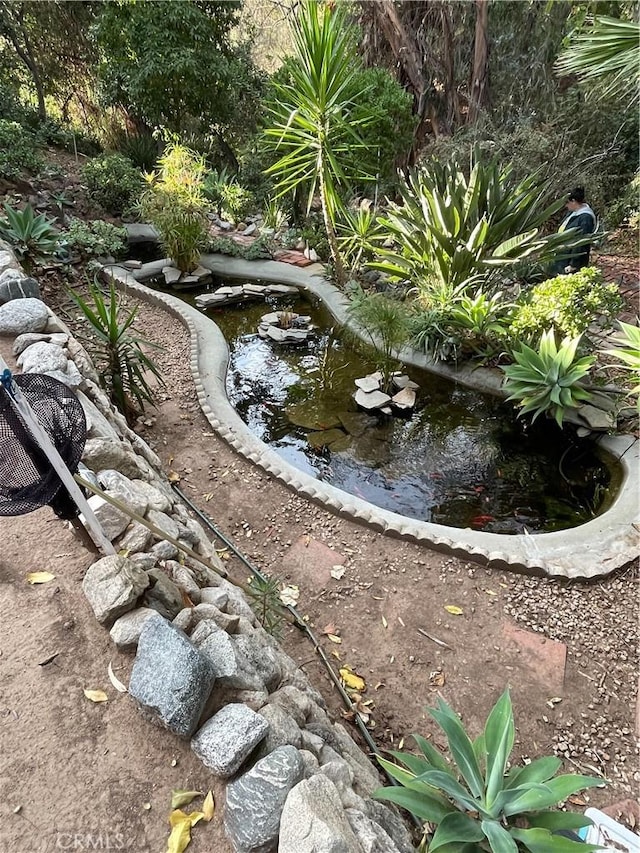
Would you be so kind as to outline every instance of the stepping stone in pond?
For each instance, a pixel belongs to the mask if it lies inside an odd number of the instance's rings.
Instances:
[[[330,451],[333,453],[343,452],[349,449],[352,443],[352,439],[350,435],[344,435],[343,433],[342,437],[332,442],[329,446]]]
[[[399,409],[405,410],[415,408],[416,396],[415,391],[407,387],[400,391],[391,398],[392,404]]]
[[[395,387],[401,390],[404,389],[418,390],[419,386],[406,375],[394,375],[392,380]]]
[[[380,380],[373,374],[355,380],[356,387],[367,393],[374,391],[378,391],[380,388]]]
[[[268,285],[266,289],[269,294],[297,294],[298,291],[296,287],[285,285],[280,285],[276,284],[274,285]]]
[[[261,285],[257,285],[249,283],[243,285],[243,289],[245,293],[253,294],[258,295],[265,295],[267,290],[265,286]]]
[[[166,285],[171,285],[177,282],[180,279],[182,272],[175,267],[170,266],[166,266],[162,268],[162,273],[165,279]]]
[[[198,308],[206,308],[215,305],[219,305],[224,303],[228,300],[226,296],[215,293],[211,294],[203,294],[196,297],[195,303]]]
[[[330,429],[317,432],[310,433],[306,436],[308,442],[311,447],[318,448],[330,445],[341,439],[348,438],[342,430],[338,429]]]
[[[266,325],[264,326],[273,325],[277,325],[280,320],[280,312],[272,312],[262,316],[260,321],[261,325]]]
[[[224,286],[219,288],[214,292],[217,294],[228,296],[238,297],[242,295],[243,291],[243,287],[240,285],[236,286]]]
[[[391,398],[389,395],[377,390],[366,392],[359,388],[354,397],[356,404],[367,410],[372,410],[381,409],[386,406],[390,402]]]

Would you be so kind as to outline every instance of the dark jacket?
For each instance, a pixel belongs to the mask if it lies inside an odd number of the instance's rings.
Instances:
[[[560,232],[571,229],[586,235],[591,234],[596,230],[596,215],[587,204],[578,210],[573,211],[564,219],[559,229]],[[570,266],[577,270],[588,266],[591,244],[587,243],[567,251],[559,258],[554,266],[557,272],[563,272],[566,266]]]

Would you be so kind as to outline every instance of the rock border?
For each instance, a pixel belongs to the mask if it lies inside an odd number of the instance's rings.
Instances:
[[[201,409],[214,430],[235,450],[295,491],[339,515],[361,522],[378,531],[419,543],[439,551],[481,563],[498,570],[517,571],[534,575],[580,579],[603,577],[640,555],[640,538],[637,527],[638,501],[636,485],[640,480],[640,442],[632,436],[604,436],[599,440],[602,448],[621,462],[623,481],[612,506],[600,516],[578,527],[562,531],[532,535],[506,535],[457,528],[411,519],[378,507],[314,478],[292,466],[250,432],[228,401],[225,384],[228,356],[227,343],[215,322],[179,299],[150,289],[141,282],[167,263],[163,260],[149,264],[132,274],[117,265],[104,267],[103,274],[134,295],[167,311],[183,323],[191,336],[191,368]],[[322,278],[317,269],[301,269],[273,261],[248,261],[206,254],[200,262],[216,274],[226,277],[256,278],[292,284],[320,299],[338,322],[344,323],[347,300],[344,295]],[[485,392],[502,394],[494,370],[464,368],[457,372],[447,365],[436,364],[417,353],[403,350],[402,357],[405,363],[428,369]]]

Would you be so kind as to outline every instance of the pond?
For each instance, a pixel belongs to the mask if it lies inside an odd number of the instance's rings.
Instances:
[[[621,478],[616,463],[589,441],[579,441],[547,421],[532,426],[516,418],[512,405],[414,368],[407,371],[419,387],[416,409],[409,417],[372,416],[359,410],[353,399],[354,380],[375,370],[375,363],[334,328],[328,311],[303,299],[289,297],[205,311],[221,329],[229,345],[230,357],[226,383],[229,400],[253,433],[298,469],[375,505],[415,519],[505,534],[546,532],[578,526],[609,508]],[[303,345],[277,345],[256,334],[261,316],[284,308],[310,316],[316,331]],[[195,292],[175,294],[193,304]]]

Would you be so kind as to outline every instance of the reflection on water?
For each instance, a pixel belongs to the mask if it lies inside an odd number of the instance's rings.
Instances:
[[[420,386],[416,411],[411,417],[372,417],[358,411],[352,397],[355,379],[375,370],[374,364],[335,337],[326,312],[303,302],[285,306],[309,315],[318,328],[311,340],[300,346],[278,346],[258,338],[256,331],[260,316],[274,307],[263,303],[239,310],[226,308],[211,314],[230,344],[230,363],[226,382],[229,399],[253,433],[299,469],[376,505],[410,517],[458,527],[469,527],[500,533],[548,531],[576,526],[606,508],[613,474],[589,443],[572,441],[550,422],[530,427],[515,419],[513,408],[496,399],[413,369],[408,372]],[[322,429],[334,431],[322,435],[319,448],[310,444]],[[325,436],[333,438],[331,447],[321,446]]]

